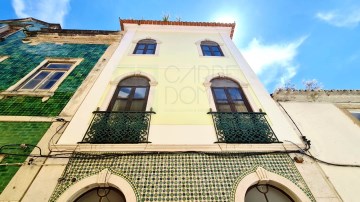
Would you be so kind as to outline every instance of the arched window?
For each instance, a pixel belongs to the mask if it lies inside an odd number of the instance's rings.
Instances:
[[[223,78],[216,78],[212,80],[211,81],[211,87],[214,99],[215,104],[218,112],[252,112],[252,110],[243,92],[238,84],[233,81],[229,79]]]
[[[146,109],[147,100],[149,92],[149,81],[146,77],[135,76],[126,78],[119,83],[108,108],[108,111],[145,111]]]
[[[255,185],[249,188],[246,193],[245,198],[245,202],[294,202],[294,200],[287,194],[285,192],[274,186],[266,184],[262,185]]]
[[[103,201],[110,202],[114,201],[119,202],[126,202],[126,200],[124,194],[120,191],[119,190],[112,187],[96,187],[86,192],[76,199],[74,202],[96,202]]]
[[[157,44],[155,40],[151,39],[145,39],[138,41],[138,42],[134,50],[133,54],[155,54],[156,46]]]
[[[218,43],[211,41],[202,41],[200,44],[202,50],[203,56],[224,56],[222,51]]]

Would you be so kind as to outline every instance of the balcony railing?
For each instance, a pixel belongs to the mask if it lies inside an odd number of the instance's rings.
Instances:
[[[95,111],[93,119],[81,143],[115,144],[124,143],[148,143],[148,137],[151,115],[156,112],[115,112],[99,111]]]
[[[212,116],[214,124],[216,130],[217,138],[219,143],[248,143],[250,144],[255,143],[277,143],[279,142],[273,131],[269,125],[265,117],[266,113],[258,113],[228,112],[209,112]]]

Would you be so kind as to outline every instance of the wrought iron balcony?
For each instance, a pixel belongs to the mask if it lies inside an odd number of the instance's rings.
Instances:
[[[266,113],[254,113],[232,112],[209,112],[212,116],[217,135],[218,143],[277,143],[279,142],[273,131],[267,121],[265,117]]]
[[[120,143],[148,143],[148,137],[151,115],[156,112],[117,112],[99,111],[95,111],[93,119],[81,143],[117,144]]]

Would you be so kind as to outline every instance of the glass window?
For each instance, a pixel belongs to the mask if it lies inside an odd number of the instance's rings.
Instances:
[[[124,194],[119,190],[112,187],[97,187],[90,190],[83,194],[74,201],[77,202],[92,202],[107,201],[126,202],[126,200]]]
[[[130,77],[121,81],[118,86],[113,97],[108,109],[110,111],[145,111],[146,109],[147,99],[149,91],[149,79],[142,77]]]
[[[204,56],[224,56],[219,45],[215,42],[211,41],[202,41],[200,45]]]
[[[46,91],[51,89],[64,75],[71,67],[74,64],[70,63],[48,63],[42,67],[32,76],[20,86],[19,90],[22,91]]]
[[[360,111],[350,111],[350,112],[352,115],[354,117],[358,120],[360,121]]]
[[[283,191],[278,188],[271,185],[254,185],[247,190],[245,197],[245,202],[294,202],[294,200],[288,195]]]
[[[217,111],[222,112],[252,112],[252,109],[251,109],[249,104],[246,99],[246,98],[238,84],[231,80],[230,79],[216,78],[211,81],[211,87]]]
[[[145,40],[140,40],[137,44],[134,51],[133,50],[133,54],[155,54],[156,46],[156,41],[151,39],[143,39]]]

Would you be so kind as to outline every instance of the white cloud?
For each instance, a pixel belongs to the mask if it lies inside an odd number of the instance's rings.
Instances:
[[[60,23],[62,26],[64,23],[64,19],[70,8],[70,0],[12,0],[12,5],[14,9],[17,16],[17,17],[21,18],[32,17],[51,23]]]
[[[277,86],[283,85],[287,81],[294,77],[296,73],[298,66],[294,61],[297,54],[297,50],[300,45],[306,40],[307,36],[304,36],[294,41],[286,43],[272,44],[266,45],[261,43],[258,39],[254,38],[249,44],[242,52],[247,61],[254,71],[262,78],[265,85],[275,84]]]
[[[358,9],[346,10],[336,10],[324,12],[318,12],[316,15],[317,18],[330,24],[334,26],[341,27],[356,27],[360,22],[360,8],[356,8]]]

